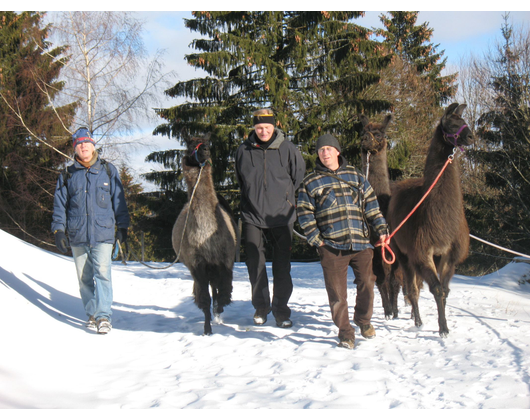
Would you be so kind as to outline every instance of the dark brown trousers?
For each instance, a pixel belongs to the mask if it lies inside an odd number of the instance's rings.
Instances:
[[[347,291],[347,281],[348,267],[352,267],[357,288],[356,300],[353,319],[357,324],[362,325],[369,324],[373,313],[374,287],[376,279],[372,269],[373,249],[369,248],[362,251],[340,251],[327,246],[323,246],[318,249],[321,261],[327,293],[333,321],[339,329],[339,339],[354,339],[354,329],[351,325],[348,312]]]

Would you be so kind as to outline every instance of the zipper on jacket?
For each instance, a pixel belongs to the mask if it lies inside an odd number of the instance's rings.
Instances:
[[[88,183],[89,168],[85,168],[85,201],[86,215],[87,221],[86,236],[86,241],[89,245],[90,246],[92,245],[90,241],[90,232],[89,234],[90,227],[89,206],[89,181]]]
[[[264,188],[266,192],[267,190],[267,153],[266,153],[267,151],[263,149],[260,149],[263,151],[264,157]]]
[[[343,185],[344,183],[348,184],[348,182],[347,181],[342,179],[339,175],[338,170],[336,171],[329,171],[333,174],[338,178],[340,178],[339,184],[342,194],[344,204],[346,208],[348,217],[347,218],[348,228],[348,233],[350,240],[350,249],[353,249],[353,227],[351,223],[351,219],[352,219],[354,215],[351,212],[346,201],[346,197]],[[352,204],[353,202],[353,196],[352,198]],[[351,190],[349,186],[347,187]]]

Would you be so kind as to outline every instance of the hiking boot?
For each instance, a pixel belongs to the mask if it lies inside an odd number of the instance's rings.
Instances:
[[[97,329],[96,322],[95,318],[92,316],[90,316],[85,325],[88,329],[95,330]]]
[[[101,318],[97,320],[97,330],[98,334],[106,334],[110,331],[112,327],[111,324],[108,319],[104,318]]]
[[[267,315],[271,312],[271,308],[269,307],[265,307],[261,308],[258,308],[255,313],[253,318],[255,325],[262,325],[266,323],[267,319]]]
[[[358,326],[359,326],[361,333],[362,336],[367,339],[371,339],[375,337],[376,333],[374,328],[371,323],[363,325],[358,324],[354,319],[354,323]]]
[[[345,339],[341,339],[338,345],[338,347],[349,349],[354,349],[355,345],[355,343],[354,339],[347,338]]]
[[[282,316],[278,316],[280,317],[276,317],[276,325],[281,328],[289,328],[293,326],[292,321],[288,318],[290,317]]]

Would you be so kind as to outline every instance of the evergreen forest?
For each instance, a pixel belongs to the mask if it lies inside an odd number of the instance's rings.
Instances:
[[[157,186],[157,192],[145,192],[125,162],[119,167],[132,219],[127,259],[171,262],[176,258],[171,246],[171,229],[187,198],[180,166],[184,138],[209,135],[215,187],[239,218],[239,190],[234,171],[234,153],[252,130],[252,112],[270,107],[276,115],[277,126],[301,150],[309,173],[315,166],[315,140],[324,133],[332,133],[341,143],[343,156],[352,164],[361,168],[360,146],[361,114],[380,122],[390,113],[394,117],[388,131],[388,164],[392,181],[422,176],[425,155],[433,130],[447,106],[453,102],[468,103],[466,119],[475,137],[475,144],[459,153],[466,216],[473,235],[520,253],[530,254],[530,33],[523,28],[512,27],[506,14],[496,49],[489,52],[487,69],[479,58],[466,64],[470,72],[448,73],[446,51],[431,42],[433,31],[427,22],[418,22],[418,12],[386,12],[381,14],[382,29],[366,28],[357,23],[364,12],[274,11],[194,11],[184,24],[194,36],[192,45],[195,52],[184,57],[187,64],[208,74],[204,77],[178,81],[163,92],[176,105],[155,110],[162,122],[152,127],[154,135],[174,139],[175,148],[146,155],[146,161],[159,164],[165,169],[142,174],[143,179]],[[56,252],[50,226],[57,175],[72,160],[71,139],[77,114],[87,111],[86,101],[65,99],[70,80],[64,72],[69,65],[71,45],[54,45],[48,38],[53,25],[44,23],[44,12],[0,12],[0,229],[43,248]],[[471,239],[470,257],[459,269],[462,274],[478,275],[497,270],[514,257],[508,253]],[[292,261],[317,261],[317,252],[295,234]],[[245,261],[244,245],[238,257]],[[112,118],[125,118],[118,111]],[[297,223],[294,231],[302,233]]]

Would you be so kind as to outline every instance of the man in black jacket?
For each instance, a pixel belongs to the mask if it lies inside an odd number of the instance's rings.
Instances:
[[[286,139],[283,132],[275,127],[275,118],[271,109],[262,109],[254,113],[254,129],[238,149],[236,155],[236,173],[241,192],[241,216],[243,223],[243,235],[247,258],[246,263],[252,288],[252,303],[255,309],[254,323],[259,326],[266,322],[268,313],[272,310],[277,326],[284,328],[293,326],[290,317],[291,313],[288,303],[293,287],[290,271],[291,246],[293,229],[296,218],[295,193],[305,175],[305,163],[299,150],[294,144]],[[273,284],[273,299],[271,304],[266,267],[264,236],[267,232],[272,242],[274,251],[272,264]]]

